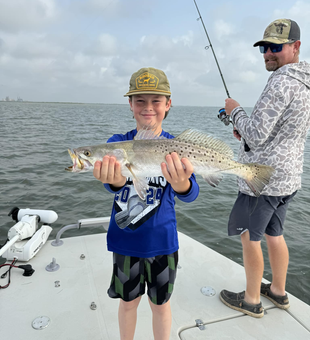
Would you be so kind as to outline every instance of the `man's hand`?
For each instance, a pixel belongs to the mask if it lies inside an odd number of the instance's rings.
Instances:
[[[238,131],[234,128],[233,130],[233,134],[235,138],[237,138],[240,142],[241,140],[241,136]]]
[[[167,164],[165,163],[161,163],[161,169],[163,174],[166,179],[171,185],[174,191],[180,194],[185,193],[190,189],[191,184],[189,179],[193,172],[193,167],[191,163],[188,159],[184,158],[180,159],[177,153],[174,152],[166,156],[166,160]]]
[[[225,101],[225,110],[227,115],[230,115],[233,110],[234,109],[239,106],[241,105],[238,102],[231,98],[227,98]]]
[[[225,110],[227,115],[230,115],[231,113],[235,108],[240,106],[240,104],[238,102],[231,98],[227,98],[225,101]],[[234,137],[241,141],[241,136],[238,131],[237,131],[234,126],[233,133]]]
[[[107,183],[111,185],[113,185],[113,187],[119,188],[125,185],[126,181],[126,177],[124,177],[121,173],[121,168],[120,164],[116,159],[115,157],[105,156],[104,155],[102,162],[98,161],[95,163],[93,173],[94,177],[103,183]]]

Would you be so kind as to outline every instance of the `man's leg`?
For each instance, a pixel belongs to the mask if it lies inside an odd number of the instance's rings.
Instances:
[[[243,249],[243,258],[246,277],[246,290],[240,293],[236,293],[226,290],[221,290],[220,297],[221,301],[229,307],[249,315],[253,317],[260,318],[264,316],[264,310],[260,301],[261,285],[261,281],[263,276],[264,264],[263,256],[261,246],[261,241],[250,241],[249,230],[241,234],[241,238]]]
[[[250,235],[248,230],[241,235],[241,239],[243,248],[243,259],[246,276],[246,281],[245,301],[251,304],[256,304],[260,303],[260,297],[261,281],[263,276],[264,266],[264,262],[263,255],[261,247],[261,241],[250,241]]]
[[[287,246],[285,241],[283,235],[279,236],[270,236],[266,234],[267,245],[268,249],[269,259],[271,267],[272,273],[272,283],[270,288],[272,292],[276,295],[282,296],[285,295],[285,290],[286,278],[289,260],[289,254]]]
[[[161,305],[154,305],[149,298],[149,303],[151,307],[153,316],[153,327],[154,339],[157,340],[169,340],[170,338],[172,319],[171,313],[170,300],[167,302]]]
[[[141,296],[130,302],[127,302],[121,299],[120,300],[118,316],[119,320],[120,338],[122,340],[132,340],[134,337],[135,330],[137,319],[137,309],[141,299]]]

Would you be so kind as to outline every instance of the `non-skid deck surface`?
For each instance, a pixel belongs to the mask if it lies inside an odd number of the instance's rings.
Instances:
[[[0,291],[0,327],[2,339],[34,340],[38,339],[77,340],[115,340],[119,338],[117,313],[118,309],[118,300],[109,299],[106,292],[110,282],[112,263],[112,254],[106,250],[106,233],[79,237],[63,238],[64,244],[59,247],[53,247],[49,241],[30,262],[35,270],[32,277],[24,277],[19,269],[12,269],[11,285],[6,289]],[[261,298],[267,313],[262,319],[255,319],[226,307],[219,299],[219,292],[223,289],[238,291],[245,290],[244,268],[183,234],[179,233],[180,247],[177,279],[171,301],[173,321],[171,339],[234,339],[243,340],[260,339],[303,340],[310,339],[310,306],[290,295],[291,308],[287,311],[277,309],[269,300]],[[138,320],[135,339],[140,340],[153,339],[151,315],[146,294],[142,299],[138,311]],[[38,316],[46,316],[50,318],[49,326],[41,330],[32,329],[32,321]],[[54,257],[61,268],[55,272],[46,272],[45,267],[52,261]],[[204,296],[200,291],[202,287],[212,287],[216,293],[213,297]],[[197,318],[202,321],[206,328],[202,330],[195,326]],[[89,307],[93,301],[98,308],[93,310]],[[55,281],[59,281],[59,287],[55,286]],[[86,258],[81,259],[82,253]]]

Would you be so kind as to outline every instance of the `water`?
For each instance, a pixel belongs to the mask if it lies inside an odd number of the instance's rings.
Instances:
[[[63,169],[72,164],[66,149],[80,146],[103,143],[114,133],[124,133],[136,127],[128,105],[35,103],[12,103],[0,102],[0,132],[1,140],[0,191],[0,244],[5,241],[9,228],[14,224],[8,214],[12,207],[40,209],[50,209],[56,211],[59,217],[49,238],[54,239],[58,230],[65,225],[75,223],[80,219],[110,215],[113,196],[89,173],[80,174],[68,173]],[[237,194],[236,177],[226,175],[218,188],[212,188],[198,175],[197,179],[200,186],[200,194],[195,202],[188,204],[177,201],[176,207],[179,230],[242,265],[242,249],[239,237],[227,237],[227,223],[229,214]],[[303,188],[291,204],[288,212],[285,227],[285,236],[290,252],[290,261],[287,280],[287,290],[310,305],[310,248],[309,209],[310,199],[308,193],[310,186],[310,146],[309,138],[306,148],[303,182]],[[223,125],[217,118],[218,108],[208,107],[176,107],[172,108],[163,125],[164,130],[176,135],[188,128],[196,128],[228,142],[237,154],[239,142],[232,135],[232,129]],[[268,261],[265,261],[265,277],[271,280],[271,273]],[[81,234],[87,231],[75,230],[66,232],[65,237]],[[265,241],[263,241],[263,252],[267,260],[267,253]],[[100,228],[91,230],[93,233],[102,232]]]

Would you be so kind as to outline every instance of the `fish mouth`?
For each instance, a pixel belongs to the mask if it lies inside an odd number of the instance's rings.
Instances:
[[[67,171],[72,172],[85,172],[93,168],[92,164],[88,161],[79,157],[80,156],[76,154],[74,150],[73,149],[73,153],[69,148],[68,151],[68,152],[70,156],[73,163],[73,165],[64,169]]]

